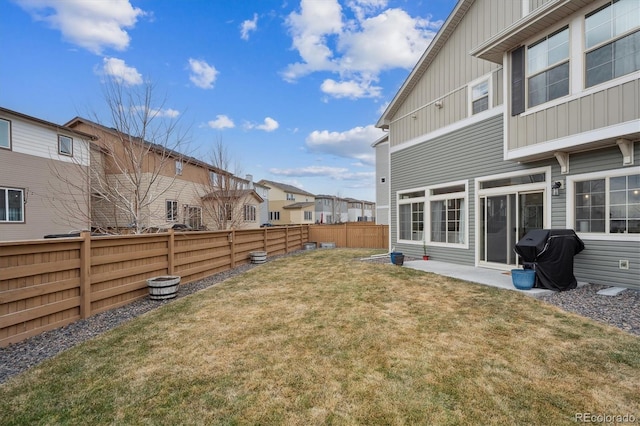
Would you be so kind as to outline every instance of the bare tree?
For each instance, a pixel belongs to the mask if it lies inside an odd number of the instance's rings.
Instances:
[[[218,138],[211,152],[209,161],[213,167],[209,174],[202,182],[205,189],[205,194],[202,198],[204,212],[210,225],[218,230],[237,229],[245,227],[247,223],[258,221],[258,211],[255,203],[261,200],[254,190],[252,181],[238,177],[242,173],[238,163],[234,163],[228,150],[220,138]]]
[[[110,124],[105,124],[95,113],[92,120],[77,118],[67,124],[74,129],[94,136],[89,175],[86,179],[68,179],[58,171],[53,173],[69,187],[88,184],[91,197],[91,224],[93,228],[113,231],[127,228],[135,233],[142,233],[167,222],[163,195],[175,185],[177,175],[181,173],[184,157],[178,150],[184,151],[186,140],[178,125],[179,121],[166,113],[164,99],[156,103],[153,84],[146,84],[140,88],[130,88],[115,80],[110,80],[105,85],[104,97],[110,114]]]

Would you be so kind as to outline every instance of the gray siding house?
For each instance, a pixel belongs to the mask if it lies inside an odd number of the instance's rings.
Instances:
[[[388,156],[375,142],[377,171],[388,164],[390,247],[420,257],[424,243],[432,259],[454,263],[506,270],[520,266],[512,247],[532,228],[574,228],[587,247],[575,259],[575,272],[578,280],[640,289],[640,17],[640,3],[636,0],[550,0],[546,1],[460,0],[376,125],[388,131]],[[385,195],[380,185],[377,193]]]

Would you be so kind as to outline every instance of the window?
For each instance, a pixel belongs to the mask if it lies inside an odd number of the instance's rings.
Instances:
[[[256,207],[253,205],[244,205],[244,221],[249,222],[255,222],[256,220]]]
[[[187,224],[193,229],[198,229],[202,228],[202,208],[195,206],[188,206],[187,209]]]
[[[226,204],[220,206],[220,221],[231,221],[232,219],[233,207],[230,203],[224,203]]]
[[[271,211],[273,212],[269,212],[269,220],[272,221],[279,221],[280,219],[280,212],[278,211]]]
[[[486,79],[475,84],[473,83],[470,84],[470,114],[473,115],[489,109],[489,81],[490,80]]]
[[[304,219],[305,221],[309,221],[313,220],[313,212],[309,211],[304,211]]]
[[[590,87],[609,80],[634,72],[640,69],[640,19],[640,3],[636,0],[617,0],[608,3],[603,7],[589,14],[585,18],[586,68],[586,87]]]
[[[166,203],[166,215],[167,221],[173,222],[178,220],[178,202],[174,200],[167,200]]]
[[[384,184],[386,181],[386,177],[381,177],[380,179],[380,183]]]
[[[175,163],[175,174],[178,175],[182,175],[183,169],[183,165],[182,161],[178,160],[176,160]]]
[[[399,204],[398,208],[399,224],[399,240],[419,241],[423,240],[424,224],[424,201],[425,191],[416,191],[399,194]]]
[[[435,242],[451,244],[464,244],[466,241],[466,184],[459,184],[445,187],[434,188],[430,190],[430,241]]]
[[[24,222],[24,190],[15,188],[0,188],[0,222],[15,222],[20,223]]]
[[[575,185],[574,205],[575,211],[575,221],[574,225],[577,232],[586,233],[594,233],[617,234],[623,233],[640,234],[640,174],[631,175],[611,176],[586,180],[576,180]]]
[[[213,186],[222,186],[218,184],[221,182],[220,181],[220,177],[219,176],[216,172],[210,171],[209,175],[210,183]]]
[[[286,193],[286,200],[291,201],[295,201],[295,195],[290,193]]]
[[[73,139],[70,137],[62,135],[58,135],[58,153],[62,155],[71,156],[73,155]]]
[[[7,120],[0,119],[0,148],[11,149],[11,122]]]
[[[569,94],[569,29],[566,27],[529,46],[527,50],[528,105],[532,107]]]

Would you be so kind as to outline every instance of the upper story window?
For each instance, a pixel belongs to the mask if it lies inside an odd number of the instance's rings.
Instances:
[[[183,164],[180,160],[176,160],[175,163],[175,174],[178,175],[182,175],[183,169]]]
[[[532,107],[540,104],[569,94],[569,27],[564,28],[538,41],[527,48],[527,60],[528,106]]]
[[[20,223],[24,222],[24,190],[15,188],[0,188],[0,222],[15,222]]]
[[[590,87],[636,71],[640,69],[640,9],[640,3],[636,0],[615,0],[585,16],[585,34],[586,54],[585,63],[586,79],[585,86]]]
[[[473,115],[489,109],[489,79],[485,79],[481,81],[470,85],[470,111],[471,115]]]
[[[0,148],[11,149],[11,122],[7,120],[0,119]]]
[[[291,193],[286,193],[286,200],[291,201],[295,201],[295,195]]]
[[[73,156],[73,139],[70,137],[62,135],[58,135],[58,153],[62,155],[71,156]]]

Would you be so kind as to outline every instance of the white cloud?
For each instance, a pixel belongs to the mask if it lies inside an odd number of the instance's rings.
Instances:
[[[214,66],[210,65],[204,61],[191,58],[189,59],[190,81],[198,87],[204,89],[209,89],[213,88],[218,72]]]
[[[246,40],[250,39],[249,38],[249,33],[257,30],[257,27],[258,17],[255,13],[252,20],[245,20],[241,25],[241,39]]]
[[[97,1],[75,0],[17,0],[18,4],[29,13],[34,19],[45,22],[53,28],[60,31],[65,39],[96,54],[100,54],[108,47],[122,52],[129,46],[130,37],[126,30],[134,27],[139,17],[144,16],[145,12],[138,8],[134,8],[128,0]]]
[[[270,117],[266,117],[264,120],[263,124],[246,123],[245,126],[246,129],[254,129],[263,130],[267,132],[271,132],[279,128],[279,124],[277,121]]]
[[[345,11],[336,0],[302,0],[299,12],[292,12],[286,20],[293,47],[301,57],[301,62],[289,64],[282,73],[283,78],[290,83],[312,72],[330,72],[339,75],[339,82],[333,79],[326,79],[320,89],[329,96],[356,98],[381,96],[381,89],[374,85],[382,71],[397,68],[409,69],[413,67],[435,35],[442,22],[412,17],[403,10],[394,8],[384,9],[387,5],[387,0],[355,0],[347,2]]]
[[[179,116],[180,112],[174,109],[169,108],[165,109],[157,108],[149,108],[148,113],[151,117],[156,118],[175,118]],[[144,112],[146,107],[143,105],[139,105],[137,106],[132,106],[131,109],[140,112]]]
[[[355,159],[369,165],[375,165],[375,155],[371,145],[385,133],[371,124],[365,127],[356,127],[344,132],[331,132],[326,130],[318,131],[313,131],[306,139],[306,145],[309,150],[313,152],[334,155],[339,157]]]
[[[344,81],[338,82],[332,79],[327,79],[322,83],[321,88],[322,92],[336,98],[346,98],[355,99],[367,97],[377,97],[381,95],[382,88],[378,86],[372,86],[370,82],[352,80],[350,81]]]
[[[234,122],[228,116],[224,115],[217,115],[215,120],[208,121],[207,125],[213,129],[217,129],[234,128],[235,126]]]
[[[106,75],[115,80],[117,82],[129,86],[139,85],[143,83],[142,75],[133,67],[127,66],[124,60],[116,58],[103,58],[103,66],[99,73]]]

